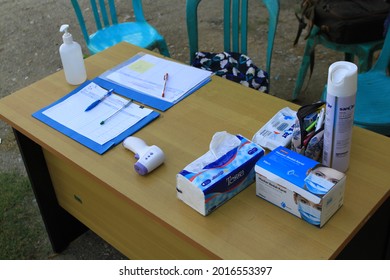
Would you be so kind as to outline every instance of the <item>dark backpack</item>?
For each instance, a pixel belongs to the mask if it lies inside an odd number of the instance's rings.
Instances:
[[[313,25],[319,26],[322,34],[326,36],[328,40],[336,43],[349,44],[361,43],[383,39],[384,29],[384,22],[390,10],[390,3],[386,0],[302,0],[300,7],[296,12],[296,16],[299,22],[299,26],[297,36],[293,44],[296,45],[303,30],[308,25],[309,29],[305,40],[309,36]]]

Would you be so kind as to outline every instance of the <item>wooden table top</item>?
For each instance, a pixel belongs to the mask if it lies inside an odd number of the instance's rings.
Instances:
[[[327,259],[335,257],[377,209],[390,196],[390,138],[359,128],[354,126],[350,167],[348,171],[344,204],[321,230],[256,196],[254,183],[249,187],[205,218],[176,197],[176,176],[186,165],[205,153],[209,148],[210,141],[215,132],[224,131],[234,134],[240,134],[249,139],[279,110],[288,106],[296,111],[297,105],[214,76],[212,81],[167,111],[161,112],[161,116],[134,135],[143,139],[150,145],[155,143],[167,154],[165,163],[147,176],[139,176],[133,169],[134,159],[132,154],[119,145],[101,156],[32,117],[31,114],[61,98],[76,87],[66,84],[63,72],[59,71],[0,100],[0,118],[44,148],[80,169],[88,175],[97,179],[109,188],[140,208],[150,218],[172,230],[172,234],[193,240],[194,246],[203,247],[213,257],[225,259]],[[88,78],[92,79],[139,52],[149,52],[124,42],[110,49],[86,59]]]

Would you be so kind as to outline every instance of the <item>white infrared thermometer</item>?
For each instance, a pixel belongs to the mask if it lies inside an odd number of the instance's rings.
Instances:
[[[123,141],[123,146],[127,149],[131,151],[135,154],[134,156],[138,161],[134,165],[135,171],[141,175],[145,175],[149,173],[159,166],[164,162],[165,158],[164,152],[160,148],[155,145],[149,146],[141,139],[137,137],[130,136]]]

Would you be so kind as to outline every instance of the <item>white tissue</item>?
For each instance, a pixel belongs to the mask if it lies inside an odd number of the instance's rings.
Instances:
[[[241,142],[236,136],[226,132],[227,131],[221,131],[223,132],[218,132],[214,134],[211,141],[209,146],[210,150],[199,158],[188,165],[184,169],[187,171],[195,173],[199,173],[205,166],[215,161],[233,149],[239,146]]]
[[[230,134],[225,131],[221,131],[223,132],[218,132],[214,134],[210,143],[210,150],[213,155],[214,155],[215,159],[215,160],[221,157],[233,149],[239,146],[241,142],[237,137],[238,136]]]

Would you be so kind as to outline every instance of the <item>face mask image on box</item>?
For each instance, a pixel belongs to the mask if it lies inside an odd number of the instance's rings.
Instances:
[[[321,205],[317,204],[315,204],[300,195],[296,193],[294,193],[294,200],[298,207],[298,210],[301,216],[301,218],[310,223],[317,226],[320,225],[321,211]]]
[[[300,201],[299,203],[298,201],[298,211],[300,212],[302,219],[303,219],[310,223],[314,225],[320,225],[320,214],[321,214],[320,210],[314,208],[310,205],[309,204],[305,204]]]
[[[330,169],[330,168],[319,165],[311,171],[305,179],[305,189],[316,195],[322,196],[328,192],[343,176],[343,174],[335,170]]]
[[[305,188],[312,193],[318,195],[325,195],[334,184],[313,174],[314,173],[310,173],[305,179]]]

